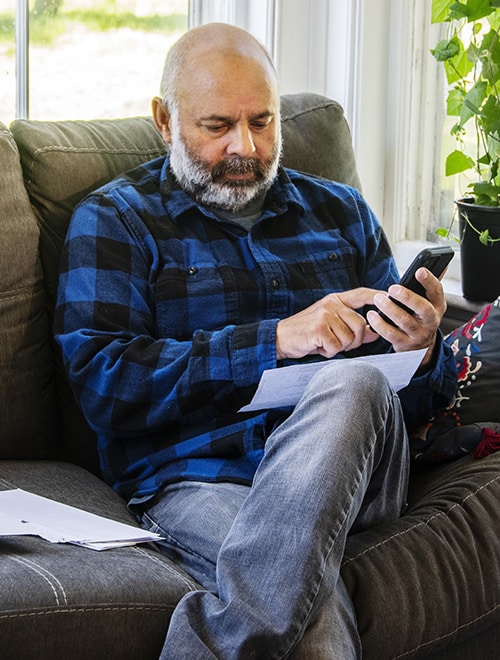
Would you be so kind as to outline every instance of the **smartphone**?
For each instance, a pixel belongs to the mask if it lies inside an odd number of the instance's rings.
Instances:
[[[425,297],[425,289],[415,278],[416,271],[421,267],[425,267],[434,275],[438,278],[442,275],[455,253],[451,246],[432,246],[424,249],[420,251],[400,279],[399,284],[424,297]],[[374,306],[368,305],[366,311],[369,309],[374,309],[390,324],[395,325],[394,322],[381,312]],[[391,298],[391,300],[410,313],[413,311],[395,299]]]
[[[425,290],[421,284],[415,279],[415,273],[421,267],[427,268],[434,275],[438,278],[441,276],[453,257],[455,253],[451,246],[435,246],[421,250],[404,273],[400,280],[399,284],[408,288],[421,296],[425,297]]]

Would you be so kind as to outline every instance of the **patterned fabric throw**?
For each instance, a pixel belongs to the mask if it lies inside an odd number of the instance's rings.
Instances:
[[[452,404],[428,424],[413,431],[410,435],[410,447],[413,460],[418,463],[433,463],[453,460],[468,454],[481,459],[500,448],[500,407],[499,403],[500,383],[500,297],[493,302],[487,305],[469,321],[446,336],[446,342],[451,346],[455,356],[458,376],[457,390]]]

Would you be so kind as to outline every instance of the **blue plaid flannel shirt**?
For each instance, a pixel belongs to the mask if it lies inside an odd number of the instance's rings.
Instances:
[[[167,158],[158,158],[124,175],[87,197],[74,212],[63,250],[54,330],[75,395],[91,427],[97,432],[103,476],[124,498],[140,501],[153,496],[164,484],[182,480],[251,482],[269,434],[291,411],[286,408],[245,414],[236,411],[252,397],[263,370],[277,367],[275,335],[278,320],[298,312],[328,293],[364,285],[384,290],[399,277],[383,231],[359,193],[346,186],[282,169],[267,195],[263,215],[249,232],[234,223],[217,219],[212,213],[200,207],[175,184]],[[435,407],[443,407],[454,393],[455,365],[448,347],[440,342],[432,371],[416,379],[400,394],[409,424],[429,419]],[[381,339],[368,350],[386,353],[391,348]]]

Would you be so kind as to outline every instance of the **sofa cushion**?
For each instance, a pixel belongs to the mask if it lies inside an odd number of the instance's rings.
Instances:
[[[158,657],[163,644],[172,610],[183,595],[197,587],[193,580],[151,545],[144,544],[100,552],[67,544],[52,544],[38,537],[21,536],[17,537],[0,537],[0,582],[1,586],[0,633],[2,657],[41,660],[69,657],[73,659],[105,658],[111,660],[138,660]],[[135,523],[122,499],[100,480],[77,466],[56,461],[20,462],[3,461],[0,482],[0,489],[20,488],[130,525]]]
[[[26,187],[40,227],[40,252],[44,273],[49,320],[52,324],[58,278],[59,255],[73,209],[83,196],[120,173],[163,153],[166,148],[150,120],[143,118],[118,120],[74,121],[49,122],[15,121],[10,127],[19,147]],[[85,421],[72,395],[55,344],[53,347],[60,415],[60,443],[63,458],[83,466],[95,473],[99,472],[95,435]]]
[[[58,278],[59,255],[74,206],[88,193],[121,173],[165,152],[166,147],[149,117],[109,120],[41,122],[25,120],[14,121],[10,127],[20,151],[26,187],[39,221],[41,233],[40,247],[46,287],[49,316],[52,322]],[[305,93],[282,96],[282,121],[285,165],[359,187],[349,128],[340,105],[336,102],[319,95]],[[85,466],[94,472],[98,471],[95,437],[77,408],[63,372],[61,361],[56,360],[58,394],[60,402],[61,440],[64,458]]]
[[[43,458],[56,454],[56,403],[49,340],[49,327],[46,314],[41,269],[38,253],[39,232],[24,185],[17,147],[6,127],[0,123],[0,375],[0,458]]]
[[[499,523],[498,504],[500,500],[500,452],[478,461],[468,457],[413,474],[408,509],[404,516],[395,523],[380,525],[349,538],[341,573],[354,601],[365,657],[372,659],[424,657],[428,653],[437,658],[447,657],[446,649],[467,640],[476,633],[498,624],[500,559]],[[476,659],[495,656],[475,654],[464,656]]]
[[[360,182],[357,171],[350,130],[340,104],[323,96],[309,93],[281,96],[281,113],[283,144],[283,166],[344,183],[361,190]]]

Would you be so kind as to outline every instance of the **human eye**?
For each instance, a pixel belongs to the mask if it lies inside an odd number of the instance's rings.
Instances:
[[[208,119],[205,121],[200,122],[201,127],[208,133],[216,136],[222,135],[227,131],[229,127],[228,122],[221,119]]]
[[[221,134],[225,132],[226,129],[227,131],[227,126],[223,124],[206,124],[204,127],[207,132],[214,134]]]
[[[260,117],[253,120],[252,119],[251,125],[254,131],[262,131],[268,128],[270,125],[272,121],[272,117],[267,116],[265,117]]]

